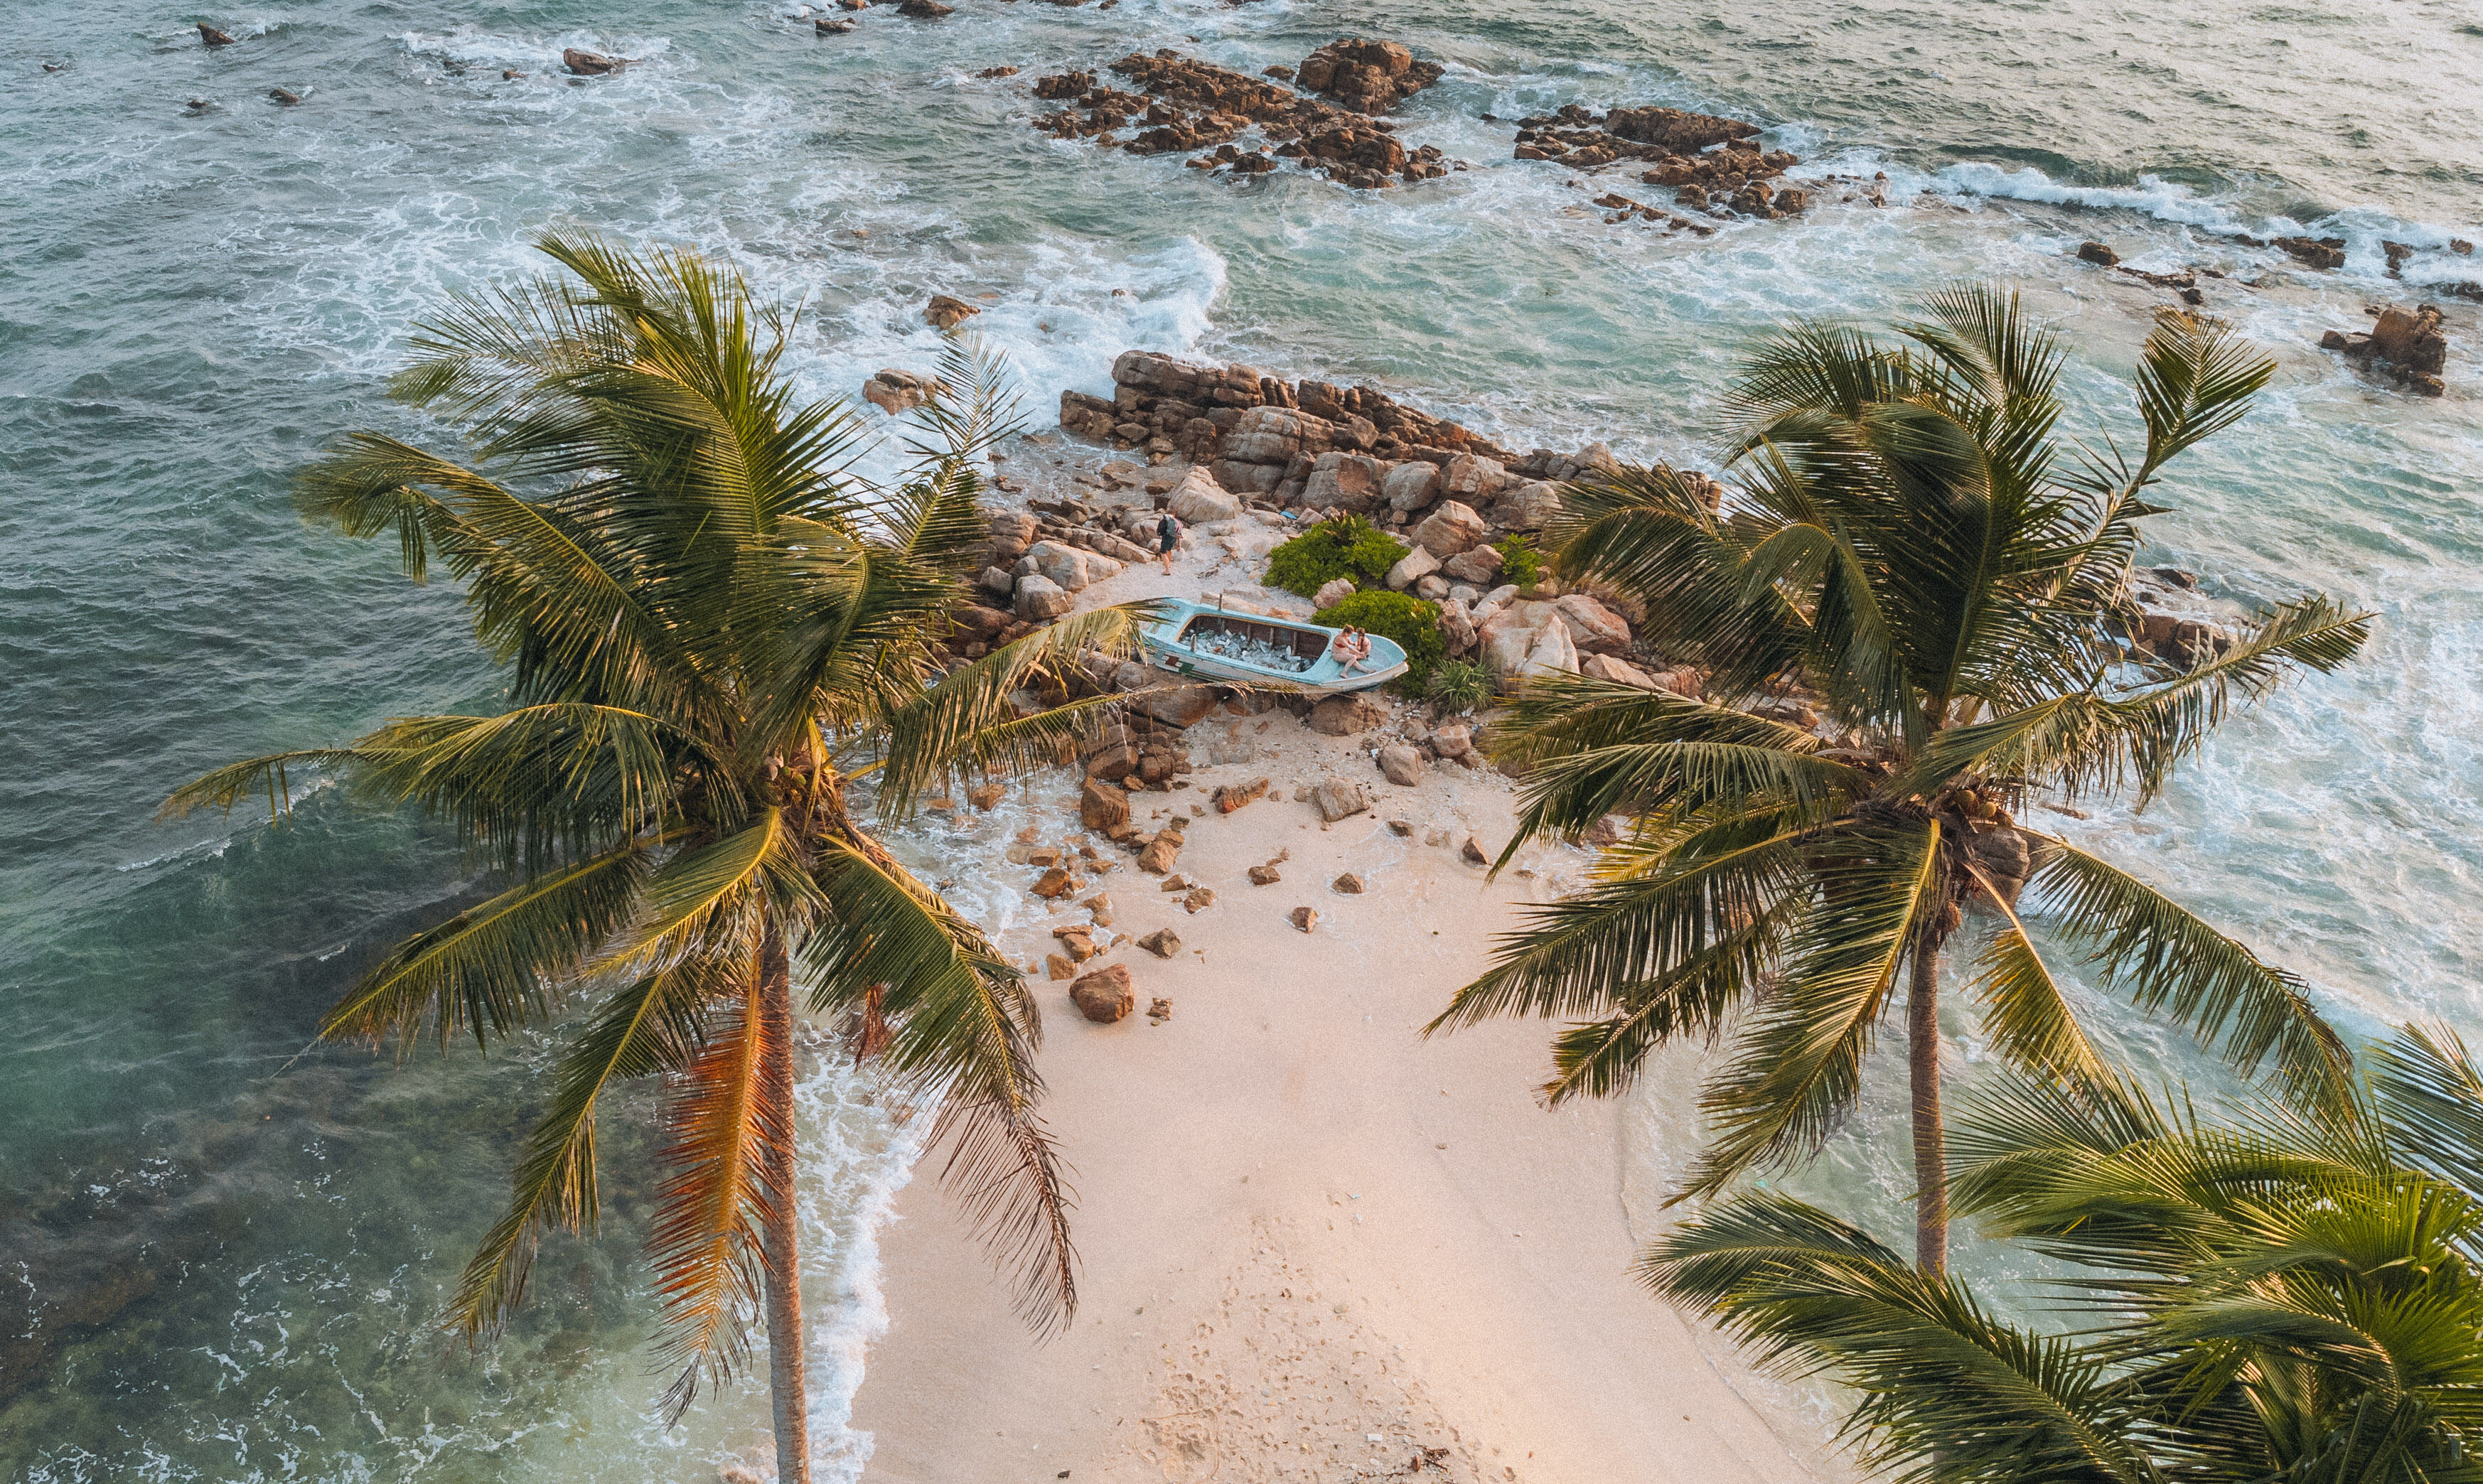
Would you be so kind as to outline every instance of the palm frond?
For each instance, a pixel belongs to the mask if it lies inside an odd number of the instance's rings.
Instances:
[[[398,1042],[402,1050],[429,1024],[442,1046],[460,1032],[472,1034],[478,1047],[551,1018],[589,958],[630,917],[649,874],[650,850],[634,841],[573,864],[538,875],[398,944],[321,1019],[322,1037]]]
[[[965,1204],[977,1233],[1015,1273],[1018,1311],[1040,1333],[1055,1333],[1070,1322],[1076,1311],[1076,1260],[1066,1220],[1073,1204],[1055,1146],[1037,1110],[1043,1085],[1031,1060],[1040,1034],[1039,1016],[1017,971],[951,907],[859,833],[848,833],[840,848],[822,854],[816,877],[832,916],[805,947],[816,1009],[859,1007],[875,991],[892,1031],[882,1063],[901,1082],[942,1100],[936,1138],[949,1147],[943,1177]]]
[[[2060,931],[2090,945],[2087,960],[2144,1011],[2168,1014],[2222,1053],[2233,1070],[2249,1076],[2266,1062],[2303,1107],[2350,1121],[2357,1116],[2350,1054],[2314,1007],[2300,978],[2271,966],[2147,885],[2056,836],[2039,835],[2042,844],[2027,888],[2058,922]]]
[[[2445,1024],[2405,1027],[2366,1051],[2378,1124],[2384,1130],[2397,1158],[2414,1167],[2430,1170],[2470,1194],[2483,1199],[2483,1075],[2461,1037]]]
[[[618,1082],[664,1072],[682,1072],[697,1051],[702,1006],[716,991],[710,967],[691,963],[626,986],[607,1000],[555,1069],[551,1102],[527,1135],[509,1207],[468,1261],[449,1309],[448,1325],[473,1339],[494,1331],[523,1302],[534,1255],[543,1230],[592,1227],[599,1207],[595,1124],[605,1094]]]

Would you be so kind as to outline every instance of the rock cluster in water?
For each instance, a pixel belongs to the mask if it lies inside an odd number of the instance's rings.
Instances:
[[[1770,219],[1798,215],[1812,203],[1808,190],[1776,187],[1773,182],[1800,161],[1783,150],[1764,150],[1746,143],[1762,131],[1750,122],[1663,107],[1615,108],[1600,116],[1573,103],[1553,114],[1518,119],[1514,158],[1555,162],[1571,169],[1590,170],[1628,160],[1653,165],[1640,176],[1643,183],[1672,188],[1675,204],[1694,210],[1714,210]],[[1613,194],[1597,203],[1655,218],[1665,214]]]
[[[1082,70],[1048,75],[1034,84],[1034,96],[1071,105],[1034,119],[1033,127],[1065,139],[1086,139],[1140,154],[1207,150],[1188,162],[1192,168],[1246,174],[1271,172],[1279,159],[1293,159],[1349,187],[1375,189],[1444,175],[1453,166],[1433,146],[1407,150],[1388,121],[1374,117],[1439,78],[1442,69],[1395,42],[1347,40],[1315,50],[1298,68],[1269,70],[1295,78],[1307,92],[1164,51],[1125,56],[1108,67],[1138,91],[1122,91]],[[1236,142],[1253,130],[1266,145],[1245,149]]]
[[[2443,396],[2446,348],[2444,313],[2437,306],[2425,305],[2412,310],[2391,306],[2379,310],[2376,322],[2368,332],[2327,331],[2320,342],[2323,348],[2338,351],[2409,388],[2429,396]]]

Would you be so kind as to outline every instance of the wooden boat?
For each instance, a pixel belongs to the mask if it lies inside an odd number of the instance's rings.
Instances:
[[[1154,667],[1175,676],[1216,683],[1279,685],[1316,694],[1338,694],[1368,689],[1405,674],[1407,657],[1401,646],[1381,635],[1370,634],[1371,655],[1348,675],[1332,649],[1338,629],[1302,622],[1174,598],[1156,599],[1154,616],[1142,630],[1142,640]],[[1311,662],[1299,670],[1250,659],[1246,648],[1254,646]],[[1216,652],[1228,647],[1243,652]]]

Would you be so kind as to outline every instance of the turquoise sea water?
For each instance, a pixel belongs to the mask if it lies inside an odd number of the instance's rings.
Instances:
[[[932,291],[975,301],[1039,411],[1136,345],[1381,385],[1514,442],[1700,459],[1712,388],[1739,345],[1787,313],[1885,314],[1950,276],[2016,280],[2070,337],[2078,427],[2128,433],[2123,379],[2156,294],[2067,258],[2092,235],[2142,267],[2215,266],[2207,300],[2281,356],[2277,385],[2251,419],[2179,470],[2155,553],[2247,599],[2322,585],[2382,615],[2368,660],[2242,719],[2157,809],[2064,823],[2306,974],[2349,1027],[2432,1014],[2482,1032],[2474,817],[2483,628],[2483,440],[2470,306],[2454,300],[2448,396],[2420,402],[2361,381],[2312,345],[2417,285],[2383,278],[2382,238],[2420,247],[2407,280],[2483,278],[2447,240],[2483,237],[2483,26],[2439,0],[2195,5],[2176,18],[2093,0],[1471,8],[1125,0],[1112,11],[970,0],[938,25],[873,12],[851,38],[816,40],[793,4],[304,0],[207,14],[243,44],[204,52],[184,11],[47,0],[14,9],[0,55],[0,1478],[695,1480],[752,1440],[764,1409],[742,1391],[668,1433],[653,1418],[626,1127],[613,1133],[612,1220],[546,1262],[540,1306],[494,1350],[468,1356],[428,1329],[469,1244],[493,1217],[529,1104],[529,1056],[384,1061],[306,1047],[316,1014],[386,941],[476,890],[436,836],[309,801],[290,822],[148,819],[170,786],[232,755],[343,737],[393,713],[493,703],[451,591],[406,586],[385,551],[306,532],[287,506],[286,474],[341,427],[434,434],[376,401],[405,329],[450,292],[529,272],[528,237],[554,225],[731,253],[761,287],[809,302],[797,373],[817,391],[849,394],[879,365],[928,365],[937,340],[916,312]],[[1290,172],[1240,185],[1031,134],[1031,76],[1166,45],[1257,70],[1344,34],[1394,36],[1450,66],[1405,111],[1406,132],[1474,168],[1375,198]],[[1569,101],[1674,103],[1750,116],[1816,165],[1892,175],[1889,210],[1848,204],[1688,242],[1605,225],[1557,167],[1510,162],[1504,118]],[[849,1470],[868,1446],[837,1426],[876,1306],[869,1231],[909,1166],[912,1135],[826,1063],[807,1088],[821,1153],[810,1192],[825,1439]],[[2340,234],[2348,269],[2316,276],[2215,232]],[[1857,1135],[1821,1177],[1861,1205],[1902,1187],[1896,1165]],[[2178,1075],[2195,1054],[2097,1002],[2132,1057]],[[618,80],[558,78],[564,44],[646,59]]]

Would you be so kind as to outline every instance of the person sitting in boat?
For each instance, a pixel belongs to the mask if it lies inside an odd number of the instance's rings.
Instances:
[[[1171,575],[1174,555],[1180,543],[1181,524],[1168,510],[1161,515],[1157,532],[1162,571],[1167,576]]]
[[[1348,625],[1340,629],[1331,647],[1332,651],[1340,661],[1342,673],[1350,675],[1363,668],[1371,655],[1371,646],[1367,634],[1357,626]]]

